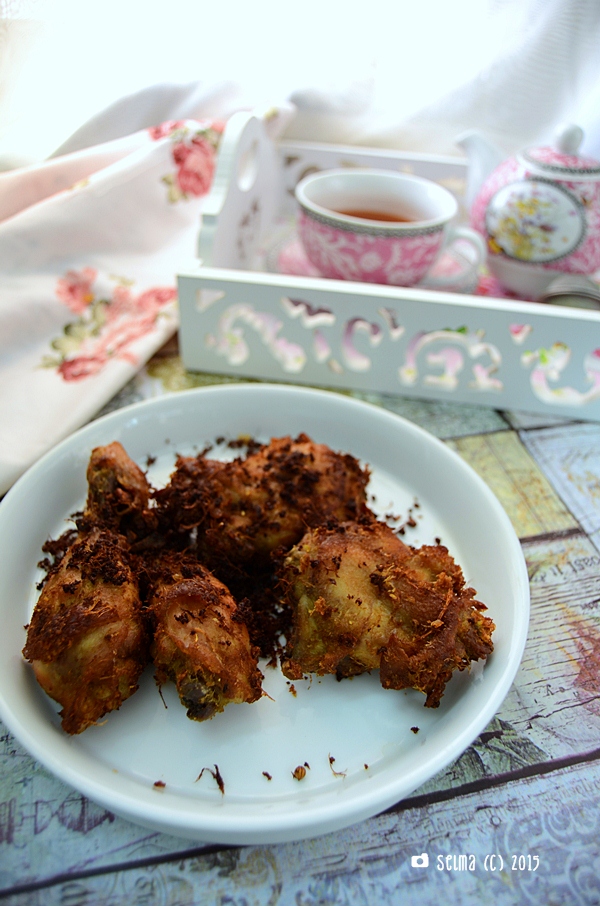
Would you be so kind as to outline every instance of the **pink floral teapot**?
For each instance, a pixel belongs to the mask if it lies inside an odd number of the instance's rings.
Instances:
[[[472,226],[486,238],[489,267],[504,288],[526,299],[536,299],[543,294],[553,279],[564,273],[592,275],[600,266],[600,161],[577,154],[584,134],[579,126],[569,125],[559,130],[553,146],[529,148],[501,163],[502,155],[478,132],[468,132],[456,141],[467,152],[469,163],[467,202],[470,208]]]

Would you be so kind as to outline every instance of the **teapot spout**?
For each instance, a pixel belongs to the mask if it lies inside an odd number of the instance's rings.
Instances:
[[[505,155],[478,130],[469,130],[456,137],[455,143],[465,151],[468,161],[467,182],[465,194],[465,203],[468,210],[470,210],[484,181],[502,161]]]

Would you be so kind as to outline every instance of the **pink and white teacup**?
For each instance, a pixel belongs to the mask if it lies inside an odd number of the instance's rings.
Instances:
[[[298,234],[308,259],[323,277],[400,286],[413,286],[421,282],[430,288],[436,288],[436,276],[427,277],[444,249],[458,241],[471,247],[466,257],[467,269],[456,275],[456,289],[469,282],[485,259],[486,249],[480,235],[473,230],[453,223],[458,211],[458,202],[447,189],[430,180],[389,170],[365,169],[338,169],[311,174],[298,183],[295,192],[299,207]],[[438,283],[445,288],[452,288],[452,276],[447,275]]]

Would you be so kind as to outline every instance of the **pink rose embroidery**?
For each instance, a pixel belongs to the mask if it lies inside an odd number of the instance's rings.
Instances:
[[[105,363],[105,357],[101,355],[95,356],[80,356],[70,360],[65,360],[58,365],[57,372],[65,381],[75,381],[92,375],[100,371]]]
[[[81,314],[92,301],[94,297],[91,287],[95,280],[97,275],[96,270],[90,267],[86,267],[79,271],[68,271],[64,278],[58,280],[56,290],[56,294],[59,300],[63,302],[76,314]]]
[[[52,354],[43,358],[41,366],[54,368],[64,381],[76,381],[95,375],[103,369],[111,358],[116,357],[137,364],[137,359],[131,347],[138,340],[152,331],[163,309],[176,298],[176,289],[172,287],[153,287],[136,296],[128,285],[122,284],[116,286],[108,299],[94,294],[92,285],[97,273],[93,268],[85,268],[79,272],[71,271],[57,282],[57,297],[79,316],[76,320],[65,325],[62,334],[51,342]]]
[[[148,129],[148,132],[152,140],[157,141],[172,134],[174,132],[181,129],[185,126],[185,121],[178,120],[178,121],[169,120]]]
[[[210,187],[215,169],[214,150],[205,139],[194,137],[189,145],[182,142],[173,147],[173,158],[177,166],[177,182],[184,196],[188,194],[199,196],[206,194]]]
[[[169,132],[173,142],[172,157],[176,170],[161,179],[169,188],[168,200],[172,202],[205,195],[210,189],[214,175],[217,148],[225,125],[218,121],[205,125],[200,123],[198,129],[193,133],[187,124],[183,124]]]

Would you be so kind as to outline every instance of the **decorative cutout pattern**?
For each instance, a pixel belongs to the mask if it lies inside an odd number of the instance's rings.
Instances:
[[[515,344],[521,345],[530,334],[532,330],[531,325],[523,324],[511,324],[509,327],[510,334]]]
[[[206,338],[206,345],[225,357],[231,366],[240,366],[246,363],[250,355],[250,350],[244,338],[243,329],[235,323],[240,321],[255,330],[266,347],[287,374],[301,372],[306,362],[306,354],[301,346],[278,336],[283,325],[281,321],[267,312],[256,312],[250,304],[236,304],[228,308],[219,319],[217,336],[209,334]]]
[[[596,399],[600,398],[600,349],[596,349],[585,357],[583,363],[583,370],[587,380],[592,386],[586,391],[581,392],[569,386],[551,388],[550,384],[559,381],[562,373],[568,365],[571,358],[571,350],[565,343],[556,342],[549,349],[541,348],[534,351],[524,352],[521,358],[522,364],[527,367],[533,364],[530,379],[532,390],[538,398],[548,403],[559,403],[577,407]]]
[[[372,363],[370,358],[357,350],[354,344],[354,335],[356,331],[366,332],[369,338],[370,345],[374,347],[379,345],[384,336],[383,331],[379,325],[367,321],[361,318],[353,318],[346,322],[342,342],[342,350],[344,359],[348,367],[354,371],[366,371],[370,369]]]
[[[282,306],[287,313],[291,318],[299,318],[303,327],[309,328],[324,325],[334,325],[337,319],[331,310],[324,308],[317,308],[302,300],[297,300],[284,297],[281,300]]]
[[[489,357],[490,364],[485,366],[477,362],[472,369],[474,380],[468,385],[477,390],[491,390],[498,391],[503,389],[503,383],[492,375],[500,366],[502,359],[497,347],[483,341],[483,330],[471,334],[466,327],[458,330],[443,330],[417,333],[409,343],[405,363],[399,370],[400,381],[407,386],[414,385],[419,377],[417,359],[423,350],[435,343],[452,341],[455,345],[451,346],[446,345],[436,350],[429,350],[425,358],[428,364],[442,369],[442,373],[425,375],[424,384],[450,391],[455,390],[458,384],[458,376],[464,366],[464,356],[460,346],[465,350],[470,358]]]
[[[386,392],[401,392],[448,397],[508,408],[527,408],[534,400],[564,415],[600,400],[600,347],[587,352],[561,339],[548,344],[546,319],[541,327],[532,313],[527,323],[491,320],[480,311],[465,309],[451,316],[443,305],[435,317],[478,317],[488,328],[467,326],[453,328],[415,329],[414,308],[403,309],[403,319],[392,305],[357,307],[372,314],[358,314],[350,298],[341,305],[335,297],[330,304],[283,295],[266,297],[255,305],[242,301],[228,302],[229,293],[215,287],[194,289],[194,310],[211,328],[205,328],[201,368],[211,367],[206,358],[207,350],[224,359],[231,371],[249,376],[273,377],[273,360],[279,364],[282,374],[295,375],[306,383],[364,388],[373,386]],[[580,358],[584,387],[571,386],[568,376]],[[537,330],[544,339],[526,351],[514,350],[536,335]],[[270,361],[250,343],[248,332],[253,333],[263,346]],[[552,328],[558,330],[567,322],[561,321]]]
[[[426,365],[434,369],[434,373],[425,373],[422,378],[424,385],[451,391],[456,390],[459,374],[464,370],[465,352],[470,359],[487,358],[488,363],[475,362],[472,368],[472,379],[469,386],[477,390],[502,390],[502,382],[494,375],[503,360],[496,346],[483,341],[483,331],[472,333],[466,328],[455,330],[441,330],[417,333],[408,344],[404,363],[398,370],[399,381],[406,386],[416,384],[420,374],[417,360],[423,351]],[[301,373],[309,358],[303,347],[281,336],[283,322],[268,312],[258,312],[249,304],[236,304],[227,308],[218,320],[218,335],[207,334],[205,345],[226,358],[230,365],[239,367],[248,361],[250,350],[239,322],[253,329],[285,372]],[[343,367],[332,355],[331,341],[315,325],[335,326],[335,316],[328,310],[311,307],[308,303],[283,297],[281,301],[282,307],[293,318],[298,318],[305,329],[312,330],[312,355],[319,364],[327,363],[335,373],[343,373]],[[387,333],[381,325],[359,317],[351,317],[344,325],[341,343],[341,358],[351,372],[366,372],[372,368],[372,358],[355,346],[356,334],[366,334],[370,346],[377,349]],[[398,324],[393,309],[380,309],[389,338],[395,341],[405,333],[404,327]]]

